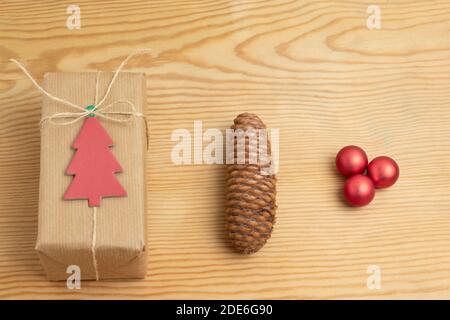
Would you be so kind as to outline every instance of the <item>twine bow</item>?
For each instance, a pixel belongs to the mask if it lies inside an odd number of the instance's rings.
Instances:
[[[137,111],[135,105],[131,102],[127,100],[119,100],[103,107],[103,105],[111,91],[112,87],[123,68],[131,58],[136,55],[150,52],[152,49],[139,49],[127,56],[115,71],[106,91],[101,100],[97,103],[99,82],[99,73],[97,73],[96,88],[96,92],[94,104],[87,107],[80,106],[72,102],[55,96],[48,92],[40,86],[23,65],[15,59],[10,59],[10,61],[16,64],[30,80],[38,90],[51,99],[65,105],[78,110],[77,112],[64,112],[56,113],[41,119],[40,122],[41,127],[46,122],[58,125],[69,125],[89,116],[96,116],[115,122],[128,122],[134,118],[132,117],[140,117],[144,119],[147,132],[147,123],[143,114]],[[125,104],[130,107],[130,111],[106,111],[117,104]],[[67,119],[63,121],[54,121],[57,119]],[[127,118],[118,118],[115,116],[124,116]]]
[[[50,123],[57,125],[69,125],[74,123],[85,117],[96,116],[115,122],[129,122],[133,116],[137,117],[141,117],[145,116],[141,113],[136,111],[135,105],[131,102],[127,100],[118,100],[102,108],[97,104],[90,105],[85,108],[80,107],[78,112],[66,112],[56,113],[52,115],[44,117],[40,120],[41,127],[47,121]],[[117,104],[125,104],[131,107],[131,111],[105,111],[108,109]],[[128,116],[123,120],[109,115],[117,115]],[[55,121],[55,119],[72,119],[70,118],[75,118],[71,120],[59,121]],[[98,87],[98,81],[97,84]]]

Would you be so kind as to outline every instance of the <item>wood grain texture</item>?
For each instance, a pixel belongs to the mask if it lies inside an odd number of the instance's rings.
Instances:
[[[70,31],[65,27],[67,2],[1,1],[0,9],[0,298],[149,298],[154,299],[181,298],[450,298],[450,1],[377,1],[382,13],[382,30],[366,29],[367,6],[374,2],[358,1],[97,1],[81,1],[82,29]],[[149,261],[147,278],[143,281],[121,282],[85,282],[77,293],[66,289],[65,283],[47,282],[33,248],[36,239],[39,171],[39,123],[42,97],[8,58],[20,58],[40,82],[46,71],[82,71],[113,70],[132,50],[145,47],[153,49],[151,57],[135,57],[127,70],[147,72],[150,149],[148,160],[148,221]],[[252,256],[242,256],[233,252],[225,240],[224,221],[224,165],[174,166],[171,161],[171,132],[178,127],[193,130],[193,120],[203,120],[204,128],[228,128],[237,114],[245,111],[257,113],[269,127],[280,129],[280,168],[278,176],[278,218],[272,237],[262,251]],[[390,155],[398,161],[402,173],[395,187],[377,193],[374,203],[362,209],[349,209],[338,194],[344,180],[334,172],[335,153],[346,144],[356,144],[365,148],[369,156]],[[366,271],[369,264],[381,267],[382,290],[367,290]]]

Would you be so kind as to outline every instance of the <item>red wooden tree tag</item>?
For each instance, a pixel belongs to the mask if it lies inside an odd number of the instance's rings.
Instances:
[[[87,199],[89,207],[100,206],[102,197],[114,197],[127,196],[126,192],[116,178],[114,174],[118,172],[122,172],[122,168],[113,155],[109,147],[113,146],[113,141],[96,117],[90,116],[86,119],[72,147],[77,150],[70,163],[66,171],[66,174],[75,176],[64,195],[64,199],[68,200],[79,199]]]

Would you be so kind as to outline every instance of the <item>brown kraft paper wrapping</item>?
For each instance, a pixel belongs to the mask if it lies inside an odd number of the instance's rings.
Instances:
[[[84,122],[84,118],[75,123],[66,125],[57,125],[47,121],[42,124],[41,134],[40,183],[38,233],[36,249],[49,280],[66,280],[69,275],[66,271],[69,265],[79,266],[82,280],[96,279],[92,248],[93,232],[93,208],[88,206],[88,200],[63,200],[63,196],[73,177],[64,173],[75,152],[71,146],[78,134]],[[98,117],[100,122],[115,143],[110,149],[124,171],[114,175],[127,192],[127,197],[106,197],[102,199],[101,206],[97,208],[95,254],[99,279],[136,278],[144,278],[147,269],[146,236],[146,192],[145,179],[146,127],[143,117],[134,117],[128,122],[120,123]],[[44,89],[53,95],[81,106],[87,106],[94,103],[96,92],[97,73],[47,73],[44,77]],[[134,104],[137,112],[144,113],[146,99],[145,80],[144,73],[120,73],[103,106],[118,101],[127,100]],[[42,119],[57,113],[79,111],[43,96]],[[109,72],[100,72],[98,76],[98,101],[102,98],[113,75]],[[126,105],[116,104],[107,111],[131,111]]]

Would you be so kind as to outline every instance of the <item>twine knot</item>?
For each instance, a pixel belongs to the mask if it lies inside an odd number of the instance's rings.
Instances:
[[[89,111],[89,114],[86,116],[91,117],[95,117],[95,112],[92,111],[93,110],[95,111],[95,107],[94,105],[90,105],[85,108],[85,109]]]

